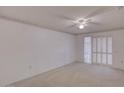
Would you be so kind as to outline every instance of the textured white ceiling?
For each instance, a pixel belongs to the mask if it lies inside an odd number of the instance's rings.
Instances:
[[[1,6],[0,9],[0,16],[6,18],[13,20],[22,22],[32,24],[43,27],[59,31],[75,34],[85,33],[89,32],[104,31],[115,29],[124,28],[124,8],[123,8],[119,10],[118,7],[112,6],[110,7],[102,6],[26,6],[28,7],[20,6]],[[86,28],[85,26],[85,29],[80,30],[76,27],[72,27],[73,23],[72,21],[77,19],[78,18],[86,17],[88,16],[93,20],[91,21],[99,23],[97,24],[90,24],[90,22]]]

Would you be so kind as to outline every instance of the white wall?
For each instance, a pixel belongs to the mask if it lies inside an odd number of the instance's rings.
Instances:
[[[10,21],[8,20],[0,19],[0,86],[4,86],[8,84],[12,83],[16,81],[21,80],[46,71],[59,67],[63,65],[68,64],[75,61],[75,36],[64,33],[48,30],[49,29],[40,28],[33,26],[19,23]]]
[[[117,30],[119,31],[114,31],[104,32],[96,33],[86,34],[78,35],[77,37],[78,49],[77,47],[78,51],[77,53],[78,57],[77,55],[77,59],[79,62],[83,62],[83,37],[86,36],[112,36],[113,40],[113,54],[112,52],[113,58],[113,65],[111,66],[118,68],[124,69],[124,30]]]

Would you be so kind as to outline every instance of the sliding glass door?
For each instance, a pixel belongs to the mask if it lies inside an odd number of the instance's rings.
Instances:
[[[89,63],[92,64],[90,63],[99,64],[112,64],[112,37],[84,37],[84,61],[85,63]]]

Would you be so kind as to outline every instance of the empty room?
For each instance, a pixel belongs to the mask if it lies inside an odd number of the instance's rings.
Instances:
[[[124,6],[0,6],[0,87],[117,87],[124,86],[124,39]]]

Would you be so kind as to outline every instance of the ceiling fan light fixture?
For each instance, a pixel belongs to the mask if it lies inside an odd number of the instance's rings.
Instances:
[[[79,27],[79,29],[84,29],[84,25],[80,24]]]

